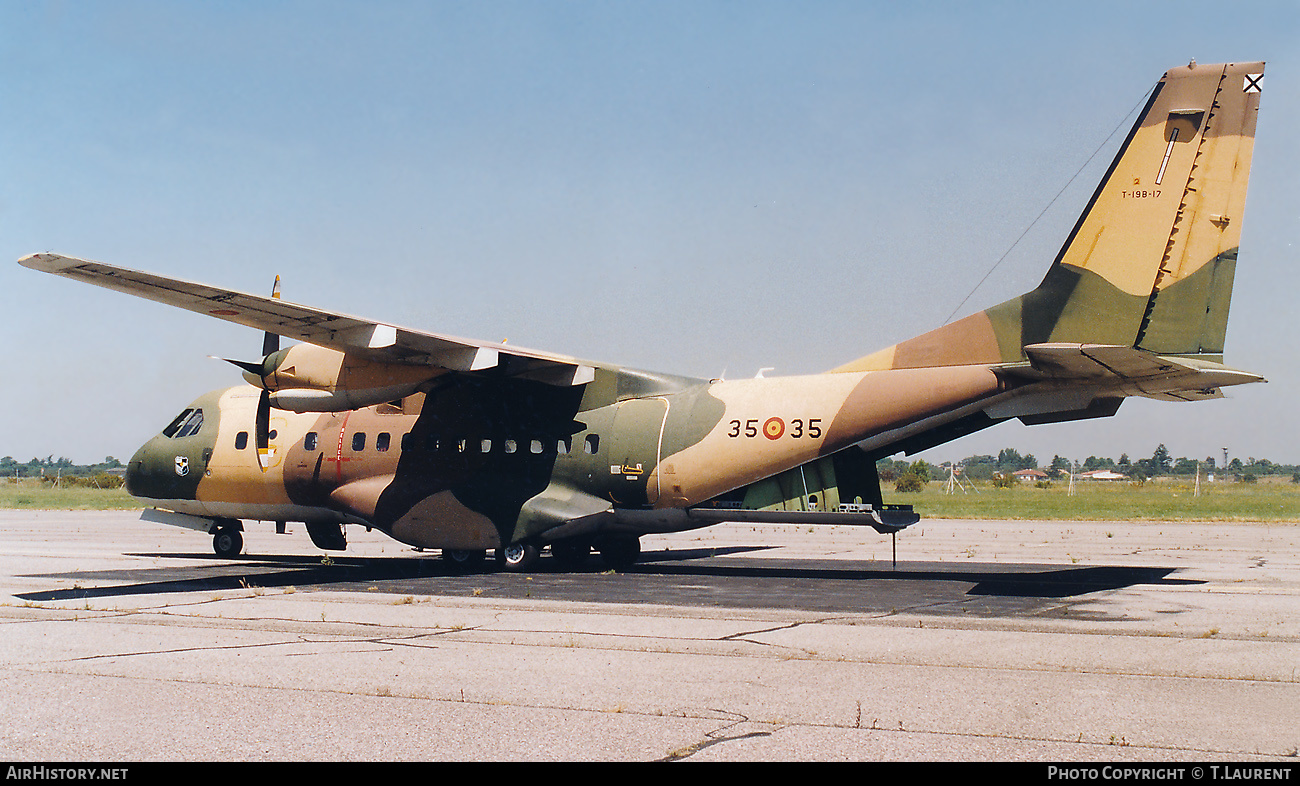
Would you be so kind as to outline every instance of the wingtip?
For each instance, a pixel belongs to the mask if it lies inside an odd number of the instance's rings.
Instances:
[[[41,252],[24,256],[18,260],[18,264],[27,268],[47,272],[56,272],[73,263],[70,258],[49,252]]]

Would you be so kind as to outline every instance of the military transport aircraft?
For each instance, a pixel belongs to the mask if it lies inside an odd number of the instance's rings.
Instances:
[[[544,550],[569,567],[596,551],[619,567],[637,560],[640,536],[736,521],[866,524],[890,533],[919,519],[910,507],[883,505],[874,463],[878,457],[924,449],[1012,418],[1032,424],[1111,416],[1128,395],[1183,402],[1219,397],[1221,387],[1263,380],[1221,364],[1264,63],[1193,64],[1166,72],[1038,288],[1012,300],[816,375],[730,380],[695,379],[586,361],[563,355],[429,333],[249,294],[47,253],[27,256],[19,264],[266,331],[261,362],[234,361],[250,385],[212,392],[195,400],[132,457],[126,488],[149,505],[144,518],[206,531],[223,557],[241,553],[243,520],[303,522],[319,548],[343,549],[345,524],[362,525],[463,564],[480,562],[490,549],[508,570],[527,570]],[[280,335],[304,342],[280,349]]]

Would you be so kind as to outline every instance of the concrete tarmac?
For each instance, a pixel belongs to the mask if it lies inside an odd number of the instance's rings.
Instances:
[[[858,528],[730,525],[643,540],[644,561],[631,571],[557,572],[545,558],[535,574],[454,573],[440,560],[359,528],[348,529],[349,550],[324,560],[303,531],[277,536],[269,524],[247,523],[245,558],[220,561],[203,534],[140,521],[130,512],[0,511],[0,759],[29,761],[360,760],[415,761],[771,760],[1274,761],[1290,771],[1300,744],[1300,524],[925,521],[898,535],[896,568],[889,538]]]

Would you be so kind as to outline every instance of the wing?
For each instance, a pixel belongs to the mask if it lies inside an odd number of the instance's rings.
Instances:
[[[506,375],[560,385],[582,385],[594,379],[594,366],[567,356],[413,330],[271,298],[45,252],[18,260],[23,266],[144,298],[234,323],[345,352],[358,353],[374,361],[428,366],[463,372],[501,369]]]

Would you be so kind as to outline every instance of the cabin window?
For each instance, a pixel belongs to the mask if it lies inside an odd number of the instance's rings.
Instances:
[[[359,452],[365,450],[366,436],[365,432],[356,432],[353,436],[351,444],[353,452]]]
[[[480,452],[486,454],[491,452],[492,443],[492,439],[483,439],[480,443]]]
[[[514,454],[517,450],[517,443],[512,439],[508,439],[504,441],[504,449],[507,454]]]
[[[599,436],[597,435],[591,434],[586,436],[584,446],[585,453],[592,455],[598,454],[599,446]]]
[[[565,437],[559,439],[557,442],[557,452],[562,455],[566,455],[571,451],[572,445],[572,437]]]
[[[534,454],[541,454],[543,451],[543,442],[539,439],[532,439],[530,442],[530,452]]]
[[[242,431],[236,434],[234,442],[234,446],[236,450],[243,450],[247,447],[249,435],[247,431]]]
[[[308,432],[304,438],[304,449],[307,451],[314,451],[317,449],[318,441],[318,436],[317,432]]]
[[[391,437],[390,433],[386,432],[382,432],[377,435],[375,447],[378,452],[384,452],[388,451],[390,447]]]
[[[407,432],[402,434],[400,441],[400,448],[404,451],[409,449],[411,441],[411,433]]]

